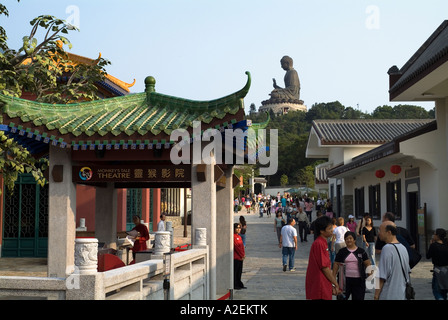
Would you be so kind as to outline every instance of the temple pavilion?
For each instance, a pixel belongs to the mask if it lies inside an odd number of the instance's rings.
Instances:
[[[170,159],[170,151],[178,142],[169,138],[175,129],[184,129],[191,139],[183,142],[191,145],[191,157],[193,157],[193,141],[200,141],[207,129],[216,129],[224,133],[225,129],[247,129],[251,122],[245,120],[244,99],[250,87],[250,75],[247,71],[247,83],[239,90],[222,98],[206,101],[196,101],[170,96],[156,91],[156,80],[152,77],[145,78],[145,92],[125,95],[94,101],[69,104],[48,104],[0,95],[0,129],[35,154],[49,153],[48,219],[44,222],[48,227],[48,276],[64,278],[73,273],[74,259],[74,246],[76,234],[76,215],[77,185],[85,185],[96,189],[95,224],[95,237],[101,242],[112,248],[116,245],[117,233],[117,188],[191,188],[192,228],[207,228],[207,244],[209,248],[210,296],[224,292],[233,286],[233,213],[232,202],[234,182],[233,165],[213,162],[201,163],[173,164]],[[199,122],[202,126],[199,134],[195,131],[194,124]]]

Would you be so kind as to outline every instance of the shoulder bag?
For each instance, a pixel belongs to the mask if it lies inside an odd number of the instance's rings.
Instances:
[[[400,263],[400,265],[402,269],[403,275],[405,279],[406,285],[405,292],[405,296],[407,300],[414,300],[415,298],[415,293],[414,289],[411,284],[410,281],[408,281],[403,267],[400,254],[397,248],[394,244],[392,244],[395,248],[399,257]]]

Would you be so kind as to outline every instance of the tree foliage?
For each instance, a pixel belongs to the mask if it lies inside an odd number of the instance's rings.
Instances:
[[[6,32],[2,27],[0,31],[0,93],[11,96],[20,97],[24,91],[34,94],[37,101],[49,103],[66,103],[84,100],[93,100],[98,99],[98,91],[95,82],[104,80],[106,73],[105,68],[110,62],[104,59],[100,58],[89,64],[75,64],[68,59],[68,54],[63,50],[63,45],[72,46],[69,40],[64,36],[71,31],[77,31],[78,29],[62,20],[50,15],[42,15],[30,21],[31,29],[30,34],[22,38],[22,47],[16,50],[8,47]],[[6,7],[0,4],[0,15],[9,15]],[[43,31],[43,39],[37,40],[38,31]]]
[[[288,184],[288,176],[285,174],[283,174],[280,179],[280,184],[283,188],[284,187]]]
[[[0,131],[0,171],[3,176],[6,189],[12,192],[14,188],[14,183],[17,179],[20,173],[31,173],[39,185],[43,186],[46,182],[43,172],[48,169],[48,160],[44,158],[37,160],[23,147],[16,143],[13,139],[6,136],[4,132]],[[0,191],[0,197],[1,195],[1,189]]]
[[[402,104],[392,107],[387,105],[379,106],[374,110],[371,116],[376,119],[430,119],[435,117],[434,110],[428,111],[423,108],[419,106],[407,105],[400,105]]]
[[[30,21],[31,28],[30,33],[22,38],[22,46],[17,49],[10,48],[7,43],[7,34],[5,29],[0,25],[0,93],[7,96],[18,97],[22,96],[23,92],[27,92],[35,96],[36,101],[48,103],[68,103],[86,100],[95,100],[99,98],[96,83],[105,79],[106,73],[105,68],[110,62],[100,57],[92,63],[84,64],[70,61],[68,55],[63,49],[63,44],[71,48],[71,43],[65,36],[71,31],[77,31],[77,28],[60,19],[50,15],[42,15]],[[31,173],[39,184],[45,184],[43,172],[48,167],[48,160],[44,159],[37,160],[24,148],[0,131],[0,172],[3,176],[7,189],[12,190],[19,173]],[[0,2],[0,17],[10,17],[7,7]],[[37,34],[43,34],[43,38],[38,40]]]
[[[300,185],[304,185],[310,188],[314,188],[315,184],[314,167],[315,166],[309,165],[299,169],[296,175],[297,181],[298,181]]]
[[[256,177],[258,174],[258,170],[255,170],[253,166],[252,165],[242,164],[244,165],[239,165],[234,167],[234,174],[238,177],[242,177],[243,186],[238,185],[234,190],[234,197],[238,197],[241,190],[245,194],[251,189],[250,180],[254,174]]]

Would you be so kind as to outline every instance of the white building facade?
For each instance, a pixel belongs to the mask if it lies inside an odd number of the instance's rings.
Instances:
[[[390,83],[390,101],[398,102],[435,101],[436,120],[320,120],[315,122],[310,133],[306,157],[311,158],[326,158],[329,193],[336,215],[346,217],[353,213],[358,219],[366,212],[372,216],[377,227],[380,223],[382,215],[386,212],[394,212],[397,225],[407,228],[421,253],[425,252],[432,234],[436,228],[448,228],[448,215],[444,212],[448,205],[448,155],[447,140],[448,98],[448,21],[445,21],[428,39],[400,70],[395,66],[389,69]]]

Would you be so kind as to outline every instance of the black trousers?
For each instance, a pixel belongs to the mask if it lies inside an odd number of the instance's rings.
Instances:
[[[307,225],[306,221],[299,221],[299,233],[300,239],[301,241],[305,240],[306,242],[307,238]]]
[[[244,287],[244,285],[241,280],[243,265],[243,261],[234,259],[234,288],[240,288]]]
[[[346,291],[345,293],[346,299],[349,299],[350,295],[352,296],[352,300],[364,300],[366,287],[365,280],[362,278],[353,278],[347,277],[346,280]]]

